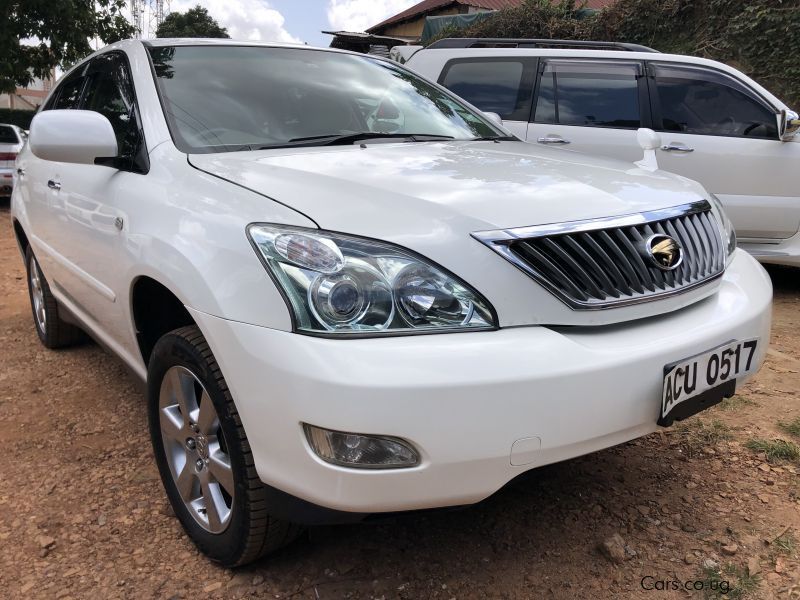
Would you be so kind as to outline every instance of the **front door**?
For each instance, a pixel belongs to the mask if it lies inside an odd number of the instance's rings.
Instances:
[[[63,211],[63,237],[71,240],[66,258],[70,263],[73,273],[71,295],[82,311],[97,323],[99,330],[110,337],[106,340],[118,352],[135,352],[130,320],[125,318],[128,299],[126,283],[131,262],[127,248],[127,225],[129,208],[125,205],[131,190],[141,189],[146,166],[141,165],[142,153],[146,154],[129,68],[124,53],[111,52],[100,55],[90,62],[85,75],[87,80],[79,108],[96,112],[108,118],[116,134],[119,156],[97,161],[105,164],[83,165],[54,163],[59,169],[55,175],[59,188],[58,193]]]
[[[659,167],[698,181],[709,191],[717,195],[725,206],[741,241],[791,238],[800,228],[800,188],[793,174],[800,163],[800,144],[779,141],[776,110],[746,85],[724,72],[705,67],[652,62],[649,66],[654,125],[661,135],[663,145],[658,154]]]

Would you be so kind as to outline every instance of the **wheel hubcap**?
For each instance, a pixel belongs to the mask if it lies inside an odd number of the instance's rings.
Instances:
[[[230,458],[214,405],[203,385],[191,371],[181,366],[174,366],[167,371],[161,384],[159,400],[159,419],[165,455],[176,487],[187,509],[200,526],[212,533],[222,533],[230,523],[235,490]]]
[[[43,334],[46,329],[46,318],[44,294],[42,281],[43,279],[35,257],[31,256],[29,268],[29,275],[34,316],[37,327]]]

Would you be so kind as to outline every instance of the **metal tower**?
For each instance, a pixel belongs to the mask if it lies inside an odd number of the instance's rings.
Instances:
[[[129,0],[131,15],[131,20],[136,30],[136,38],[143,38],[154,37],[158,27],[164,20],[170,11],[170,0]]]
[[[131,22],[135,29],[135,37],[140,40],[144,34],[144,20],[145,0],[130,0]]]
[[[150,11],[149,32],[150,37],[155,37],[156,31],[158,27],[164,20],[164,19],[169,12],[169,0],[149,0]]]

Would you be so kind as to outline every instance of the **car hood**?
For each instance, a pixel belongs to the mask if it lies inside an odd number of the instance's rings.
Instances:
[[[591,157],[558,149],[538,148],[522,142],[438,142],[434,143],[386,143],[346,147],[322,147],[190,156],[189,161],[197,168],[263,194],[308,216],[323,228],[375,236],[387,234],[392,238],[409,231],[429,230],[439,222],[467,233],[478,230],[517,227],[634,213],[686,203],[704,197],[697,183],[662,172],[650,172],[628,163]]]
[[[474,232],[630,214],[689,203],[706,197],[702,188],[694,182],[665,172],[645,170],[630,163],[592,157],[561,149],[541,148],[521,142],[455,142],[373,143],[342,147],[322,147],[191,155],[188,160],[195,167],[291,207],[317,223],[320,228],[389,241],[417,251],[454,272],[478,288],[498,305],[527,285],[528,298],[513,301],[519,306],[500,314],[502,325],[541,323],[560,324],[609,323],[671,310],[697,299],[698,295],[628,310],[616,309],[589,316],[569,309],[557,301],[549,308],[528,309],[523,303],[542,298],[541,288],[469,235]]]

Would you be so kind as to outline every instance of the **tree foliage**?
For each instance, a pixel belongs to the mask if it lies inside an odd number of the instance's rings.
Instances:
[[[159,26],[156,32],[156,38],[229,38],[226,28],[221,27],[214,18],[210,16],[207,10],[199,4],[183,13],[173,12],[169,14]]]
[[[26,87],[34,77],[46,78],[55,67],[67,68],[93,51],[91,40],[98,39],[102,44],[110,43],[133,36],[134,29],[122,13],[127,0],[0,0],[0,92],[13,92],[17,86]]]
[[[755,0],[748,2],[734,0],[619,0],[609,7],[593,13],[583,10],[580,2],[564,0],[555,4],[548,0],[527,0],[520,5],[501,10],[493,17],[461,31],[447,30],[449,37],[550,38],[631,42],[652,47],[663,52],[695,55],[728,63],[748,74],[790,105],[800,108],[800,20],[800,0]]]

